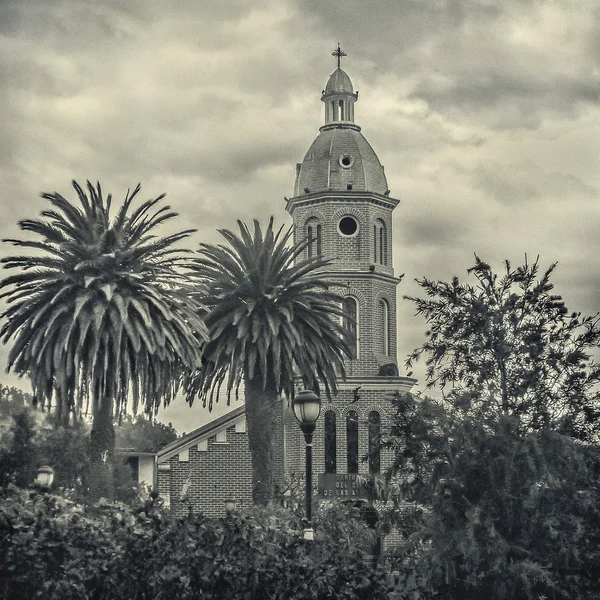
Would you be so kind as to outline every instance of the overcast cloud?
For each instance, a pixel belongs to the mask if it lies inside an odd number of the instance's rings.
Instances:
[[[464,277],[475,252],[499,268],[506,257],[514,263],[539,254],[544,267],[557,260],[556,287],[571,309],[594,314],[600,307],[599,225],[600,155],[600,6],[596,0],[386,0],[368,2],[309,0],[234,0],[214,2],[163,0],[45,1],[3,0],[0,4],[0,164],[3,237],[16,235],[18,219],[36,216],[44,206],[40,191],[70,193],[70,179],[97,180],[118,198],[141,180],[146,198],[166,192],[169,203],[182,215],[178,228],[197,227],[193,243],[218,241],[217,228],[234,226],[235,220],[274,215],[279,223],[289,223],[282,196],[292,196],[295,170],[324,120],[320,93],[335,65],[331,52],[339,42],[348,55],[342,64],[360,93],[355,119],[385,166],[392,195],[402,200],[394,219],[396,273],[406,273],[398,295],[420,293],[413,279]],[[414,317],[411,304],[399,302],[399,361],[421,341],[426,326]],[[162,417],[187,431],[207,420],[204,412],[178,401]]]

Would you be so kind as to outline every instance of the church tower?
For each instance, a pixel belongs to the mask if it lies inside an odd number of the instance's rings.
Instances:
[[[293,220],[295,241],[310,238],[305,255],[319,255],[332,259],[325,278],[337,282],[346,315],[345,324],[352,337],[352,357],[346,360],[347,379],[338,381],[338,395],[329,399],[322,397],[322,410],[313,436],[313,481],[318,481],[321,497],[366,501],[365,487],[359,481],[384,473],[393,458],[378,448],[379,436],[387,432],[391,423],[390,396],[395,392],[409,391],[417,380],[399,375],[397,355],[396,288],[400,280],[395,274],[392,262],[392,214],[400,201],[391,197],[383,167],[353,118],[358,97],[348,76],[341,68],[341,57],[346,55],[339,48],[333,53],[337,58],[337,69],[331,74],[321,98],[325,106],[324,125],[297,168],[294,196],[287,201],[287,209]],[[252,504],[251,463],[243,405],[234,409],[164,447],[156,456],[156,488],[174,513],[182,515],[192,508],[210,516],[223,515],[223,498],[236,497],[239,507]],[[305,440],[287,400],[283,398],[276,422],[275,478],[283,492],[305,474]],[[154,476],[139,457],[140,474],[148,470],[147,480]]]
[[[358,97],[348,75],[341,68],[341,57],[345,55],[339,47],[332,54],[337,57],[337,68],[330,76],[321,97],[325,107],[324,125],[297,167],[294,194],[285,207],[293,219],[296,243],[307,236],[310,240],[305,256],[319,255],[332,259],[326,278],[339,282],[338,292],[344,297],[345,322],[352,338],[352,357],[346,360],[347,380],[339,382],[340,393],[328,404],[325,399],[315,435],[314,451],[316,473],[344,473],[377,474],[385,468],[385,457],[377,457],[365,462],[360,459],[371,452],[379,433],[387,430],[390,395],[397,391],[409,391],[416,380],[399,376],[397,348],[396,288],[400,280],[395,274],[392,259],[393,224],[391,215],[400,202],[391,196],[383,166],[353,118]],[[303,455],[286,442],[286,471],[294,471],[296,459]],[[286,428],[286,441],[292,436],[295,423]]]

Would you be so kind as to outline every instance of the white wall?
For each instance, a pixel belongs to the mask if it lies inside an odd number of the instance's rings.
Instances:
[[[148,486],[154,487],[154,483],[155,479],[154,475],[155,467],[155,456],[139,456],[139,463],[138,482],[143,489],[146,490]]]

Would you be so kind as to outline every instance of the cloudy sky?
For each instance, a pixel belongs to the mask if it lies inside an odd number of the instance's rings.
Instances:
[[[99,0],[0,0],[0,196],[3,236],[16,236],[18,219],[37,216],[46,204],[38,195],[41,191],[71,194],[70,179],[99,181],[118,198],[140,180],[145,198],[166,192],[168,201],[182,216],[177,228],[197,227],[193,243],[218,241],[217,227],[233,227],[236,219],[274,216],[279,223],[289,223],[283,197],[292,195],[295,169],[324,121],[320,93],[336,64],[331,52],[339,41],[348,56],[342,64],[360,93],[355,119],[385,166],[392,195],[402,200],[394,219],[394,260],[397,273],[406,273],[399,294],[419,294],[414,277],[448,278],[465,275],[475,252],[499,268],[505,257],[516,263],[539,254],[543,265],[559,261],[554,283],[570,309],[594,314],[600,307],[599,221],[600,217],[600,6],[596,0],[353,0],[338,2],[323,0]],[[423,340],[424,324],[414,317],[412,304],[399,302],[399,360]],[[161,416],[184,432],[206,421],[203,410],[177,402]]]

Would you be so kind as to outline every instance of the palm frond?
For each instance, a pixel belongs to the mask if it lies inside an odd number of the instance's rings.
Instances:
[[[337,373],[344,373],[343,357],[350,354],[346,332],[340,323],[342,298],[330,290],[331,283],[323,278],[322,270],[329,262],[316,258],[302,261],[300,254],[306,246],[306,239],[295,245],[289,245],[292,228],[275,229],[272,217],[264,231],[257,220],[252,229],[238,220],[238,234],[228,230],[219,230],[227,245],[201,244],[191,268],[196,276],[208,288],[204,300],[208,310],[205,320],[210,336],[205,352],[208,362],[201,375],[189,378],[186,383],[188,402],[198,395],[204,404],[211,405],[216,391],[227,376],[228,392],[244,378],[259,381],[264,390],[268,386],[293,397],[296,374],[317,387],[317,379],[324,378],[323,385],[328,394],[335,393]]]
[[[145,202],[129,216],[133,200],[140,190],[139,184],[117,209],[115,218],[111,218],[112,196],[104,196],[100,184],[87,183],[86,189],[73,181],[81,209],[57,193],[43,195],[54,207],[43,212],[40,220],[24,219],[20,224],[22,230],[37,236],[42,240],[7,240],[11,244],[41,252],[37,255],[10,256],[2,260],[5,268],[20,271],[0,280],[1,295],[9,304],[2,316],[4,321],[0,334],[4,342],[12,342],[8,367],[17,373],[29,375],[36,395],[42,405],[51,406],[54,399],[59,411],[97,409],[104,401],[112,401],[118,413],[131,400],[135,409],[140,402],[151,412],[174,397],[184,372],[199,370],[207,331],[201,316],[207,312],[200,301],[201,297],[183,278],[187,268],[184,257],[191,251],[176,246],[194,231],[189,229],[163,237],[153,233],[155,229],[177,215],[170,208],[158,206],[163,196]]]

